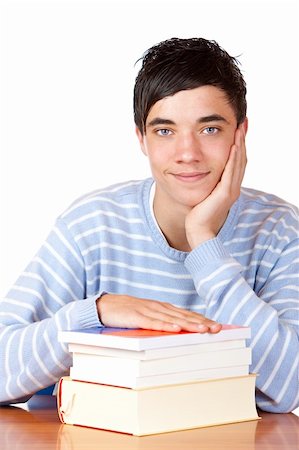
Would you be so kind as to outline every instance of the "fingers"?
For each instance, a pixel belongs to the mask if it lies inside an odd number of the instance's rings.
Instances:
[[[204,332],[216,333],[220,331],[221,325],[207,318],[200,314],[176,307],[168,303],[138,298],[122,295],[116,295],[106,294],[96,301],[100,320],[105,326],[149,329],[176,332],[183,330],[185,331],[206,333]]]
[[[162,325],[167,327],[176,328],[179,330],[184,330],[196,332],[217,332],[221,330],[221,325],[207,318],[200,314],[179,308],[173,307],[173,305],[157,302],[158,304],[153,308],[151,303],[149,306],[144,312],[146,318],[151,320],[151,327],[156,326],[161,327]]]
[[[245,137],[246,133],[245,132],[245,124],[241,124],[236,131],[235,144],[235,150],[237,154],[236,162],[235,167],[236,165],[236,175],[240,183],[243,179],[245,171],[247,160],[246,152]]]
[[[211,324],[190,322],[192,321],[177,318],[177,319],[174,323],[172,318],[161,317],[161,318],[144,316],[142,319],[142,326],[139,326],[140,328],[172,332],[187,331],[192,332],[207,333],[205,332],[214,333],[218,333],[222,328],[221,324],[215,323]]]
[[[221,182],[229,196],[232,200],[236,200],[240,193],[241,184],[244,176],[247,160],[246,154],[245,137],[245,131],[244,126],[242,123],[237,129],[235,133],[235,141],[232,146],[228,160],[224,171],[222,177]]]

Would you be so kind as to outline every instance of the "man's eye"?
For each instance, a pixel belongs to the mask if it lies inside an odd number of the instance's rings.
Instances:
[[[204,134],[213,135],[217,133],[218,132],[218,128],[214,127],[208,127],[206,128],[205,128],[203,132]]]
[[[158,131],[157,129],[157,134],[161,136],[167,136],[173,133],[168,129],[159,129]]]

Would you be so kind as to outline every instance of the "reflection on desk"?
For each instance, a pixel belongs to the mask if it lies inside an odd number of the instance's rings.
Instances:
[[[32,397],[28,404],[28,411],[15,406],[5,407],[0,408],[0,450],[7,450],[46,450],[50,449],[61,450],[130,450],[216,450],[220,449],[241,450],[298,450],[299,438],[299,418],[293,414],[273,414],[260,412],[262,420],[197,429],[142,437],[138,437],[117,433],[61,424],[57,415],[55,398],[46,396]]]

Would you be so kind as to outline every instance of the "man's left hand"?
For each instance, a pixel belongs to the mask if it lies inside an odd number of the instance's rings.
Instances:
[[[216,237],[220,229],[224,223],[231,207],[240,195],[240,191],[247,161],[246,152],[245,139],[247,120],[237,127],[235,134],[235,140],[230,152],[229,157],[223,172],[221,178],[216,186],[209,196],[202,202],[194,207],[186,217],[185,225],[186,229],[186,235],[191,249],[193,249],[205,241]]]

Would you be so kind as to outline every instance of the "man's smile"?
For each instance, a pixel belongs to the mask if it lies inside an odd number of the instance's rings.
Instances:
[[[208,171],[204,172],[195,171],[191,172],[181,172],[173,173],[172,175],[178,180],[184,182],[190,183],[199,181],[203,179],[207,176],[208,176],[210,172]]]

